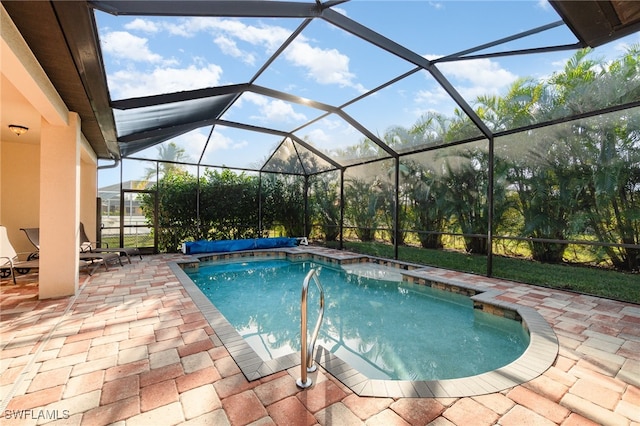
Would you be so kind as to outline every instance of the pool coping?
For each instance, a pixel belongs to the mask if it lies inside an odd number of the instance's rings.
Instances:
[[[319,344],[314,359],[319,365],[359,396],[382,397],[458,397],[475,396],[503,391],[534,379],[550,368],[558,355],[559,347],[557,336],[544,318],[533,308],[497,299],[503,291],[481,288],[469,283],[428,273],[435,268],[351,253],[318,252],[302,247],[295,248],[265,249],[228,253],[216,253],[186,256],[184,260],[168,263],[171,269],[215,332],[247,379],[251,381],[301,365],[300,352],[265,361],[258,355],[186,274],[184,267],[196,267],[202,260],[223,260],[247,257],[268,257],[295,260],[318,260],[337,265],[366,262],[370,262],[402,269],[403,280],[468,295],[472,300],[475,308],[497,315],[501,315],[521,320],[529,332],[530,342],[523,354],[511,363],[492,371],[473,376],[451,379],[420,381],[370,379]]]

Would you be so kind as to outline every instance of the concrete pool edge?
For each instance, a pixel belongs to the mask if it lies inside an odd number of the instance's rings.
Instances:
[[[251,381],[301,365],[299,352],[264,362],[184,272],[183,267],[196,266],[201,260],[228,259],[247,257],[269,257],[296,260],[319,260],[338,265],[345,263],[371,261],[405,269],[402,274],[417,279],[435,280],[449,286],[470,291],[474,306],[494,307],[501,312],[516,312],[530,334],[530,343],[524,353],[513,362],[490,372],[464,378],[424,381],[382,380],[368,378],[320,345],[316,351],[315,360],[323,368],[359,396],[384,397],[459,397],[474,396],[503,391],[534,379],[551,367],[557,356],[559,348],[557,337],[551,327],[535,309],[497,299],[502,291],[480,288],[465,282],[448,280],[441,277],[429,276],[428,271],[433,268],[348,253],[333,256],[329,253],[316,253],[297,248],[293,249],[273,249],[239,253],[211,254],[199,256],[186,256],[184,261],[172,262],[168,265],[207,320],[246,378]]]

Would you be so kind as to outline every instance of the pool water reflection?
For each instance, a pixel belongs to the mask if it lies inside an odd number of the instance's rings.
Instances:
[[[407,282],[381,280],[347,273],[343,270],[327,264],[305,261],[243,259],[201,265],[197,272],[188,275],[259,355],[264,360],[276,358],[300,350],[300,290],[302,281],[311,268],[319,268],[319,276],[325,291],[325,317],[318,343],[370,378],[401,380],[437,380],[471,376],[496,369],[517,359],[529,344],[529,335],[520,322],[477,311],[468,297]],[[315,324],[318,293],[310,286],[309,303],[309,324]]]

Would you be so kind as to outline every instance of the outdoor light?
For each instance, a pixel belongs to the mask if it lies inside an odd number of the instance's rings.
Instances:
[[[25,133],[29,130],[27,127],[19,125],[11,124],[8,126],[10,130],[18,136],[19,136]]]

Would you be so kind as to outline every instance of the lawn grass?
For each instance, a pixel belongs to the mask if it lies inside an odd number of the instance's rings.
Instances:
[[[125,235],[125,247],[153,247],[154,243],[153,235]],[[106,235],[102,237],[102,241],[103,246],[114,247],[120,247],[120,239],[119,235]]]
[[[611,270],[563,264],[546,264],[524,259],[494,256],[493,261],[493,276],[520,282],[596,296],[640,304],[640,274],[623,273]],[[487,267],[487,256],[465,254],[461,252],[426,249],[408,246],[399,246],[397,260],[482,275],[486,275]],[[394,249],[392,245],[375,242],[345,242],[344,246],[347,250],[368,255],[394,259]],[[337,247],[337,243],[332,243],[330,247]]]

